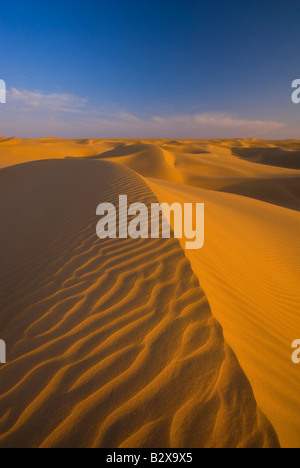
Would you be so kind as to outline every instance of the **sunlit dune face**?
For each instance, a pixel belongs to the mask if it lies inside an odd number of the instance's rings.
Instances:
[[[277,447],[279,441],[284,446],[300,446],[300,398],[298,390],[299,367],[291,361],[291,345],[300,331],[300,216],[300,141],[279,142],[252,140],[22,140],[1,138],[0,143],[0,242],[1,254],[0,277],[0,336],[7,344],[7,364],[0,367],[0,446],[94,447]],[[120,194],[127,194],[130,203],[205,203],[205,243],[202,249],[190,251],[177,239],[99,239],[96,234],[96,207],[103,202],[118,203]]]

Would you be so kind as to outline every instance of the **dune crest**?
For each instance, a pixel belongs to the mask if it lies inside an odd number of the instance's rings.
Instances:
[[[0,170],[0,214],[3,225],[0,234],[1,257],[0,274],[0,322],[1,336],[8,344],[8,363],[0,368],[0,447],[278,447],[278,440],[275,431],[257,406],[251,387],[233,352],[224,339],[221,326],[212,315],[207,299],[178,241],[171,239],[123,240],[117,239],[99,240],[96,235],[96,206],[103,201],[117,204],[119,193],[127,194],[130,202],[139,201],[148,204],[157,200],[143,180],[130,169],[115,163],[105,161],[72,159],[32,162]],[[82,146],[91,147],[90,142],[80,141]]]
[[[257,401],[276,429],[282,444],[287,447],[300,447],[300,419],[294,416],[300,413],[300,401],[298,389],[299,367],[294,365],[291,360],[291,344],[299,334],[300,326],[299,308],[300,300],[300,212],[245,197],[231,194],[184,186],[156,179],[146,180],[160,202],[200,202],[205,204],[205,244],[202,250],[185,252],[208,298],[213,314],[222,325],[225,337],[234,350],[253,387]]]

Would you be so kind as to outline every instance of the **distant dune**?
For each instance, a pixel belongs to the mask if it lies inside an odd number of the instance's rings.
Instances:
[[[300,421],[299,368],[291,362],[291,344],[300,334],[300,213],[300,176],[299,165],[300,141],[272,142],[253,140],[73,140],[24,140],[0,138],[0,250],[0,338],[6,340],[8,351],[7,364],[0,367],[0,447],[272,447],[283,446],[300,447]],[[99,240],[96,235],[96,206],[102,202],[117,203],[119,194],[128,194],[129,204],[138,201],[147,204],[157,201],[205,202],[205,246],[200,251],[186,251],[178,240]]]

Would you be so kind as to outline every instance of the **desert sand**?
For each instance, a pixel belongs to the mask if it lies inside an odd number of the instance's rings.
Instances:
[[[279,447],[300,447],[300,395],[298,389],[300,367],[291,362],[291,343],[300,336],[300,246],[300,141],[218,140],[34,140],[5,139],[0,139],[0,250],[0,332],[7,345],[7,364],[0,366],[0,447]],[[116,203],[120,193],[127,194],[130,202],[205,202],[205,244],[202,250],[184,250],[184,243],[174,239],[97,239],[95,209],[100,202]]]

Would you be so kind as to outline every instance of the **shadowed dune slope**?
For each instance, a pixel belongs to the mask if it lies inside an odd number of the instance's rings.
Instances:
[[[198,141],[151,141],[146,141],[137,143],[127,142],[120,143],[114,148],[92,157],[96,159],[106,159],[126,165],[145,177],[155,178],[195,187],[237,194],[297,210],[300,209],[300,145],[293,142],[289,143],[292,149],[288,150],[287,142],[280,142],[280,148],[275,147],[275,142],[267,142],[243,140],[224,141],[220,140],[200,140]],[[238,155],[247,155],[253,155],[242,160]]]
[[[295,140],[281,141],[243,140],[136,140],[112,140],[90,139],[68,140],[49,138],[37,140],[26,140],[0,137],[0,168],[35,160],[42,160],[52,158],[85,158],[110,160],[127,166],[145,177],[156,178],[195,187],[234,193],[291,208],[299,210],[300,204],[300,142]]]
[[[254,147],[256,148],[232,148],[232,152],[236,155],[247,160],[263,164],[280,167],[294,169],[300,169],[300,151],[294,150],[288,149],[290,150],[275,147],[267,148],[264,147],[260,148]]]
[[[273,428],[257,407],[251,387],[231,349],[224,340],[221,327],[212,315],[205,295],[177,240],[99,240],[95,234],[97,205],[103,201],[117,204],[119,194],[127,194],[130,203],[138,201],[148,204],[157,200],[141,178],[125,167],[110,162],[89,160],[46,160],[0,170],[1,263],[0,268],[0,336],[7,341],[9,363],[0,367],[0,447],[11,447],[277,447],[279,442]]]

